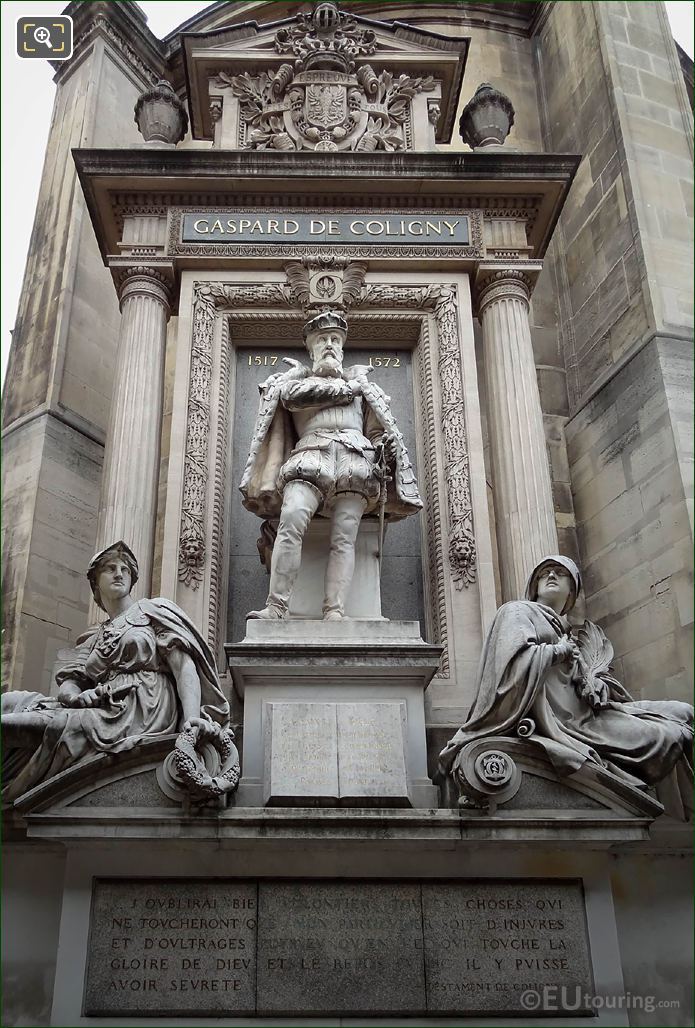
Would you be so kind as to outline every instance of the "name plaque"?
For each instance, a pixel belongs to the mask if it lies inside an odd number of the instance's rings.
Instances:
[[[365,213],[291,212],[275,210],[249,211],[221,211],[185,213],[181,220],[181,243],[288,243],[365,244],[469,246],[471,241],[470,219],[468,215],[453,212],[437,213],[424,213],[409,211],[384,214]]]
[[[539,1012],[544,996],[551,995],[554,1011],[566,1017],[590,1014],[593,986],[582,886],[576,879],[391,881],[357,880],[115,879],[95,881],[91,911],[84,1008],[85,1016],[360,1016],[398,1016],[521,1015]]]

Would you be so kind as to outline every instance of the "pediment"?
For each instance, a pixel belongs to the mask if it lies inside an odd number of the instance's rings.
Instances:
[[[214,126],[210,110],[210,82],[222,72],[227,76],[276,70],[282,65],[295,62],[296,54],[277,52],[276,37],[299,23],[297,17],[262,23],[255,21],[181,35],[182,55],[188,90],[193,138],[213,139]],[[441,111],[436,136],[437,143],[450,142],[469,45],[469,38],[451,38],[397,21],[381,21],[350,14],[351,21],[359,31],[373,34],[374,44],[369,53],[353,53],[355,70],[369,63],[377,73],[388,70],[395,76],[434,77],[441,92]]]

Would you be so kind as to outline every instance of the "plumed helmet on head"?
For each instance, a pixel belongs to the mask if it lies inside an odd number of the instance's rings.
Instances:
[[[333,328],[341,330],[347,337],[348,327],[347,321],[341,312],[334,310],[327,310],[309,319],[304,326],[303,335],[306,344],[308,334],[319,331],[324,331]]]
[[[120,557],[129,569],[131,577],[131,588],[135,585],[139,576],[138,562],[132,551],[124,541],[120,540],[95,554],[88,565],[87,576],[96,603],[102,610],[106,609],[102,605],[97,583],[99,567],[108,557]]]
[[[574,607],[581,587],[581,579],[578,567],[571,558],[561,555],[551,555],[542,559],[532,571],[527,583],[525,593],[525,599],[536,602],[538,593],[538,579],[542,570],[550,564],[558,565],[568,572],[572,580],[573,589],[561,614],[566,614]]]

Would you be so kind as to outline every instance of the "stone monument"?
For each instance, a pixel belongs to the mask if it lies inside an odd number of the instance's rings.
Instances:
[[[312,314],[302,332],[313,365],[310,369],[290,358],[290,369],[273,375],[259,386],[261,397],[250,453],[240,486],[245,507],[259,516],[278,520],[265,525],[258,549],[273,547],[269,562],[270,584],[265,608],[248,613],[246,640],[226,648],[235,687],[244,698],[244,773],[240,799],[274,805],[368,805],[397,806],[435,802],[435,794],[426,772],[423,692],[436,669],[440,651],[421,640],[418,623],[391,622],[377,615],[346,617],[346,600],[355,570],[356,550],[360,578],[377,597],[386,520],[416,514],[423,508],[412,465],[385,392],[368,377],[372,369],[364,365],[343,366],[348,325],[342,311],[329,308]],[[325,546],[323,582],[301,571],[304,539],[311,534],[312,519],[328,521],[328,533],[314,533],[313,548]],[[320,597],[302,597],[302,605],[321,609],[322,621],[291,616],[292,593],[298,580],[305,590],[321,590]],[[319,659],[320,677],[314,678],[308,668],[296,683],[288,679],[287,656],[294,653],[300,667],[311,651]],[[377,552],[357,548],[358,534],[370,517],[377,532]],[[266,690],[269,678],[281,692],[272,695]],[[418,666],[417,684],[407,680]]]
[[[311,3],[213,3],[159,40],[136,2],[70,3],[75,56],[54,63],[56,100],[3,402],[3,785],[3,1019],[7,1026],[291,1024],[451,1024],[631,1028],[692,1023],[692,880],[686,757],[692,730],[692,524],[688,476],[692,414],[692,112],[684,82],[693,68],[675,49],[661,2]]]

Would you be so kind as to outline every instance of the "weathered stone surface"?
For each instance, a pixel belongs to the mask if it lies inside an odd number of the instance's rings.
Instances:
[[[422,888],[428,1012],[458,1014],[465,1012],[523,1013],[542,1009],[543,990],[553,990],[558,1010],[573,1008],[573,1014],[587,1009],[587,1003],[578,999],[593,992],[582,888],[580,882],[541,880],[532,882],[489,881],[423,884]]]
[[[419,883],[382,883],[359,882],[265,883],[259,884],[259,920],[263,926],[258,939],[258,1014],[328,1015],[333,1013],[408,1014],[426,1010],[420,891]]]
[[[356,803],[364,806],[372,802],[385,802],[392,805],[410,805],[406,761],[406,744],[407,734],[405,701],[373,703],[337,703],[338,771],[340,797],[343,804]]]
[[[581,882],[572,880],[405,882],[342,881],[130,880],[97,880],[93,894],[85,1005],[86,1016],[254,1014],[288,1016],[496,1013],[509,1014],[540,1009],[528,995],[548,995],[569,1010],[582,995],[581,1010],[593,992]]]
[[[266,706],[265,763],[265,800],[267,804],[296,805],[327,804],[336,803],[339,795],[336,705],[332,703],[269,702]]]
[[[90,940],[85,993],[85,1014],[95,1016],[118,1015],[240,1015],[254,1012],[256,944],[257,888],[253,882],[201,880],[97,880],[93,890]]]

